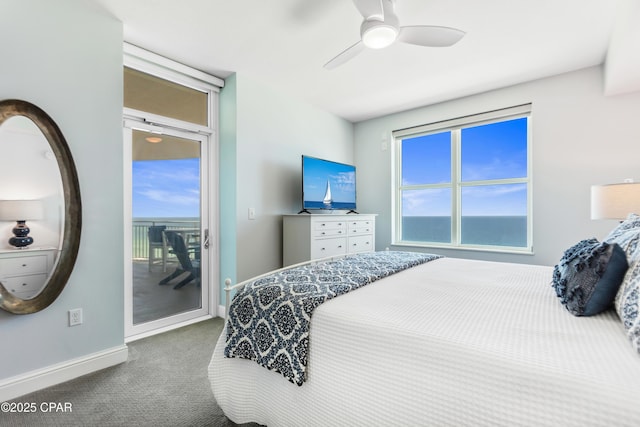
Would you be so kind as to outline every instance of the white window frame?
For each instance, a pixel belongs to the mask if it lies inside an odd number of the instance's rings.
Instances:
[[[398,246],[405,246],[487,251],[493,252],[533,254],[532,181],[531,104],[525,104],[432,123],[398,130],[392,132],[394,145],[394,164],[393,206],[394,226],[392,236],[392,244]],[[527,188],[527,244],[523,247],[467,244],[461,243],[461,197],[462,189],[466,187],[497,184],[525,184]],[[527,118],[527,176],[523,178],[515,178],[461,182],[461,155],[459,151],[461,142],[460,137],[462,129],[487,124],[511,120],[520,118]],[[436,189],[445,188],[452,190],[451,205],[451,243],[406,241],[402,240],[402,201],[403,191],[422,189]],[[402,140],[443,132],[451,132],[451,182],[442,184],[403,185],[402,174]]]

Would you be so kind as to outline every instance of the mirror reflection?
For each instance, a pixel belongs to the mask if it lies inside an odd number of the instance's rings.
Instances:
[[[61,175],[56,158],[44,134],[30,118],[18,115],[9,118],[0,125],[0,175],[3,183],[0,189],[0,281],[9,292],[19,298],[28,300],[37,296],[46,285],[60,253],[64,223],[64,193]]]

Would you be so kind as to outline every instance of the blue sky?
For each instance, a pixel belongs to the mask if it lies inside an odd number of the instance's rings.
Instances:
[[[194,158],[193,159],[155,160],[134,161],[132,165],[133,191],[132,196],[133,218],[162,217],[200,217],[200,159]]]
[[[527,176],[527,118],[523,118],[462,129],[461,160],[461,182],[492,179],[519,178]],[[451,134],[446,132],[402,140],[402,157],[403,185],[451,183]],[[527,196],[525,184],[506,184],[464,188],[462,192],[462,216],[486,215],[527,215]],[[451,189],[437,189],[413,190],[403,192],[403,216],[434,216],[451,215]],[[430,159],[427,164],[423,159]]]
[[[326,181],[328,177],[331,184],[331,194],[334,202],[353,202],[354,198],[356,181],[355,170],[352,166],[336,163],[323,161],[309,157],[305,157],[304,171],[305,199],[311,201],[322,201],[324,197],[326,189]]]

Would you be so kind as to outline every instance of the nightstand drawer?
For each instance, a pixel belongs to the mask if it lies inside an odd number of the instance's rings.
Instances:
[[[12,293],[20,292],[21,293],[33,293],[41,290],[46,280],[47,275],[43,273],[44,274],[35,274],[16,277],[5,277],[0,279],[0,281],[4,286],[8,290]]]
[[[12,276],[42,273],[47,273],[47,255],[37,255],[35,256],[26,256],[0,259],[0,275],[5,276]]]

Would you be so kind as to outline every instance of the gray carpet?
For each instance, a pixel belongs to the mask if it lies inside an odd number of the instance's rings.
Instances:
[[[38,409],[35,413],[18,414],[0,413],[0,425],[5,426],[169,426],[237,426],[226,418],[214,400],[207,376],[207,369],[216,340],[225,325],[220,317],[134,342],[129,344],[128,362],[12,400],[16,403],[35,403]],[[65,405],[70,404],[71,412],[44,412],[39,409],[49,402]]]

